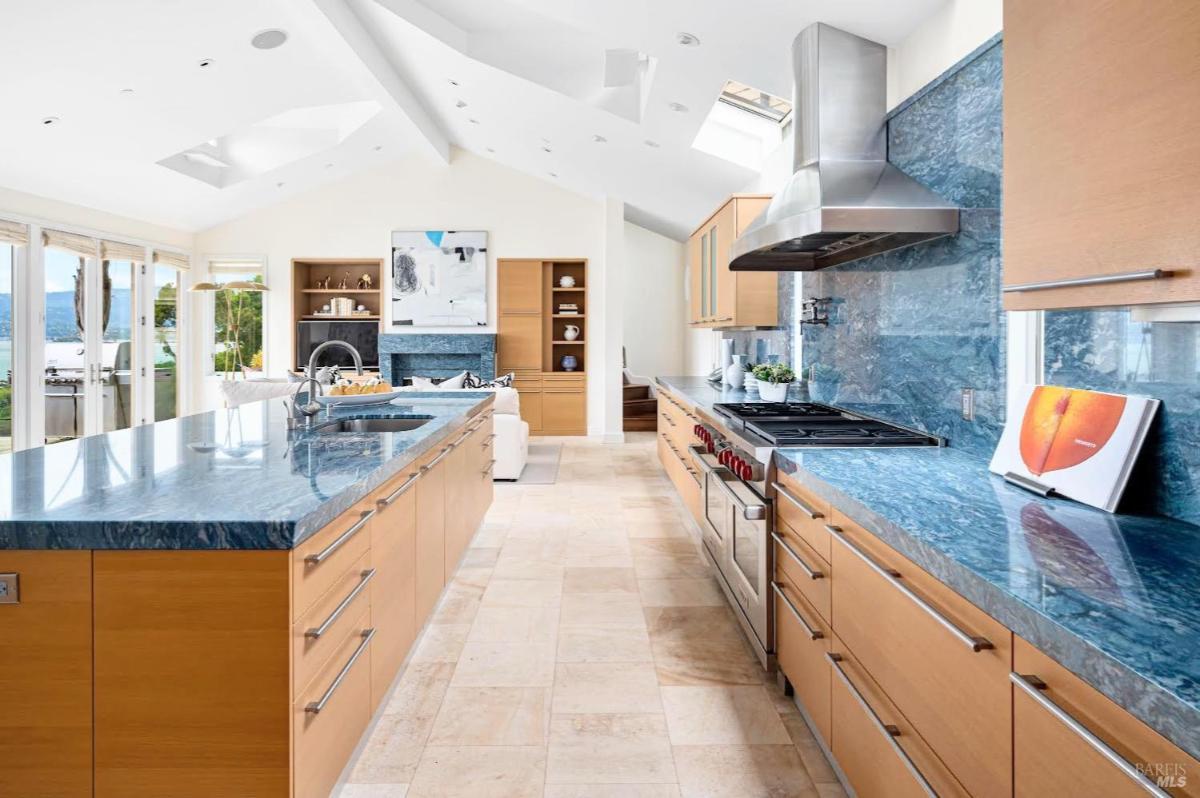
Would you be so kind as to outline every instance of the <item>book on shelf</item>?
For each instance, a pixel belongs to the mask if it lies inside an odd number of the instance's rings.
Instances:
[[[1056,386],[1029,385],[1024,387],[1011,413],[989,467],[992,472],[1031,482],[1065,497],[1112,512],[1116,509],[1160,402],[1150,397],[1130,396]]]

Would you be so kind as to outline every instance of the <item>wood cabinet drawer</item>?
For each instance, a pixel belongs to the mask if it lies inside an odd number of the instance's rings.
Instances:
[[[1012,651],[1011,632],[836,510],[829,530],[833,539],[832,622],[840,638],[898,708],[904,713],[966,788],[977,798],[1012,796],[1012,731],[1011,692],[1008,680]]]
[[[377,513],[371,524],[371,564],[377,573],[369,588],[373,624],[377,631],[371,645],[371,707],[378,705],[407,654],[416,636],[415,602],[416,598],[415,573],[416,480],[415,471],[405,472],[375,494]]]
[[[369,528],[374,511],[355,507],[303,542],[292,551],[292,592],[293,622],[303,616],[317,599],[327,592],[369,548],[370,535]]]
[[[356,620],[370,605],[370,585],[376,575],[370,564],[370,551],[365,553],[330,586],[292,626],[293,670],[292,695],[299,695],[342,642]]]
[[[370,719],[370,636],[374,630],[369,626],[370,611],[358,615],[349,632],[311,682],[298,697],[292,708],[294,741],[293,772],[294,794],[296,798],[327,798]]]
[[[785,575],[773,582],[776,652],[779,666],[792,685],[797,700],[804,708],[827,744],[831,739],[830,691],[830,670],[826,655],[829,651],[832,631],[827,622],[820,617]]]
[[[816,553],[800,536],[785,523],[779,522],[774,532],[776,536],[774,558],[777,577],[785,574],[827,623],[831,618],[832,567],[821,558]]]
[[[552,390],[547,387],[542,392],[542,429],[546,435],[568,435],[583,434],[586,430],[586,396],[583,390],[566,388]]]
[[[542,377],[542,387],[546,390],[581,390],[585,387],[586,381],[586,376],[582,373],[543,372]]]
[[[829,504],[801,485],[797,480],[782,472],[778,472],[776,481],[773,486],[775,491],[775,499],[774,503],[777,522],[782,520],[809,545],[818,554],[828,562],[831,558],[831,540],[825,525],[830,523],[831,508]]]
[[[1102,795],[1108,798],[1141,798],[1154,792],[1137,774],[1142,773],[1171,795],[1200,796],[1200,763],[1021,638],[1014,639],[1014,674],[1013,679],[1015,796],[1022,798],[1049,795],[1064,798],[1088,798]],[[1101,751],[1103,745],[1129,766],[1124,771]],[[1071,728],[1070,721],[1081,725],[1082,730]]]
[[[932,795],[947,798],[969,795],[913,726],[851,654],[845,644],[835,635],[826,660],[830,667],[832,739],[829,746],[858,798],[928,798]]]

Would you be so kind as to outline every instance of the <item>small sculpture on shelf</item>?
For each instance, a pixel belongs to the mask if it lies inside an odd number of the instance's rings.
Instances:
[[[345,272],[342,278],[339,283],[338,288],[340,290],[347,290],[350,277],[349,272]]]
[[[361,290],[369,290],[373,288],[373,279],[369,273],[363,273],[357,282],[357,288]]]
[[[563,371],[572,372],[578,368],[578,359],[573,355],[568,354],[568,355],[563,356],[560,363]]]
[[[316,281],[316,288],[323,290],[328,290],[333,276],[327,276],[322,278],[318,278]]]

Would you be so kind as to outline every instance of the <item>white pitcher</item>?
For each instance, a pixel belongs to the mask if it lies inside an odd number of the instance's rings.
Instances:
[[[745,376],[744,365],[746,355],[735,354],[731,356],[731,363],[726,369],[724,376],[724,381],[733,388],[738,389],[742,388]]]
[[[577,339],[580,333],[580,328],[575,325],[567,324],[564,328],[564,339],[568,341],[573,341]]]

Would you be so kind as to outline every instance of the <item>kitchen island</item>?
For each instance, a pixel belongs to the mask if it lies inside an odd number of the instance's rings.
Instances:
[[[30,796],[328,795],[491,503],[491,393],[337,410],[314,420],[313,429],[288,430],[282,403],[255,403],[1,456],[0,460],[0,633],[5,655],[0,686],[0,794]]]

